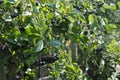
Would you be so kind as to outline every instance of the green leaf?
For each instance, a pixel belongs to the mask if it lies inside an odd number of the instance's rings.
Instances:
[[[27,26],[25,29],[25,30],[28,35],[32,34],[31,30],[31,26]]]
[[[112,54],[116,53],[116,46],[117,42],[114,38],[107,46],[107,47]]]
[[[91,25],[92,24],[94,23],[94,15],[92,14],[91,13],[88,17],[88,19]]]
[[[76,70],[73,65],[66,65],[66,67],[68,70],[69,71],[74,71],[72,72],[76,73]]]
[[[116,10],[116,5],[114,4],[110,4],[109,9]]]
[[[101,12],[105,13],[105,8],[101,7],[100,10]]]
[[[102,6],[106,9],[116,10],[116,5],[112,3],[110,5],[106,4],[105,4]]]
[[[110,24],[110,26],[109,24],[110,28],[115,29],[118,27],[114,24]]]
[[[70,22],[74,23],[75,22],[73,18],[70,16],[68,16],[68,18],[70,21]]]
[[[43,41],[42,40],[38,41],[38,42],[34,50],[34,52],[39,52],[43,49],[44,45]]]
[[[16,41],[14,39],[8,38],[7,37],[6,41],[12,44],[18,45]]]
[[[15,1],[16,0],[8,0],[6,1],[13,4]]]
[[[118,0],[117,5],[119,8],[120,10],[120,0],[119,2]]]
[[[110,24],[109,23],[108,28],[115,29],[117,28],[115,24]]]
[[[105,27],[108,33],[110,33],[115,29],[118,27],[114,24],[107,24],[109,25],[105,25]]]
[[[52,19],[54,16],[54,14],[52,13],[48,13],[50,14],[46,14],[48,19]]]
[[[5,14],[2,16],[2,20],[3,19],[7,22],[8,22],[12,21],[11,17],[7,14]]]
[[[103,6],[105,9],[109,9],[109,5],[108,4],[104,4]]]
[[[37,59],[37,57],[34,57],[32,56],[26,60],[26,62],[28,66],[34,63]]]
[[[118,44],[115,49],[116,49],[116,51],[120,52],[120,44],[118,42]]]
[[[60,47],[61,44],[62,43],[57,40],[52,40],[50,43],[51,46],[56,47]]]
[[[40,27],[41,31],[42,35],[43,34],[47,31],[48,27],[47,25],[43,24],[43,27]]]
[[[108,19],[107,18],[103,18],[103,20],[104,20],[107,25],[108,23]]]

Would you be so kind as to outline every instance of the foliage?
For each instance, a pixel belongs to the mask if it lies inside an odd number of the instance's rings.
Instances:
[[[60,77],[64,80],[68,77],[65,76],[68,76],[69,80],[73,80],[78,79],[79,76],[94,80],[106,80],[112,76],[115,72],[115,68],[116,64],[119,64],[120,58],[119,54],[120,52],[120,43],[119,39],[120,35],[120,27],[119,29],[120,21],[119,13],[120,11],[120,1],[116,0],[59,0],[0,0],[0,57],[0,66],[8,76],[15,76],[16,73],[21,71],[26,72],[29,67],[32,68],[35,62],[41,60],[40,55],[59,55],[59,59],[56,63],[52,65],[53,68],[51,74],[56,77]],[[72,43],[77,45],[76,50],[77,48],[77,53],[76,62],[72,62],[70,56],[72,54],[71,47]],[[11,71],[11,63],[15,67],[14,71]],[[34,70],[30,73],[31,77],[34,77]],[[68,53],[65,52],[67,47]],[[30,77],[27,77],[28,80]],[[61,74],[61,70],[63,73]],[[14,74],[9,73],[11,72]],[[86,72],[86,74],[83,73]]]
[[[54,64],[52,68],[53,70],[52,71],[54,72],[51,72],[51,75],[55,77],[55,80],[57,79],[66,80],[66,79],[70,80],[74,80],[83,79],[85,74],[84,75],[82,71],[76,63],[73,63],[69,54],[63,54],[59,56],[59,60]]]

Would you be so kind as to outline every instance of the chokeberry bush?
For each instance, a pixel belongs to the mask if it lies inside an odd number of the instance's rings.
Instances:
[[[118,67],[120,64],[120,26],[120,0],[0,0],[0,79],[5,80],[13,80],[17,79],[22,80],[34,80],[45,76],[40,76],[46,72],[41,73],[41,67],[49,67],[47,76],[52,75],[54,79],[71,80],[79,80],[83,79],[90,80],[105,80],[109,79],[110,80],[119,79],[119,74],[120,68]]]

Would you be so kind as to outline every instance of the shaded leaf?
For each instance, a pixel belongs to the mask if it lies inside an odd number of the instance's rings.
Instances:
[[[8,38],[7,37],[6,41],[12,44],[16,44],[17,46],[17,43],[14,39]]]
[[[60,47],[61,44],[62,43],[57,40],[52,40],[50,43],[51,46],[56,47]]]
[[[27,65],[30,65],[34,63],[37,59],[37,57],[34,57],[32,56],[26,60]]]
[[[12,3],[13,3],[17,0],[7,0],[7,2]]]

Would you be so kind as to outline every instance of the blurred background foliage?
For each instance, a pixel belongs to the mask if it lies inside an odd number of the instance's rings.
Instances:
[[[120,64],[120,19],[120,0],[0,0],[0,78],[4,80],[24,80],[38,80],[38,78],[50,75],[54,77],[54,80],[60,79],[63,80],[84,80],[82,79],[89,80],[120,80],[119,73],[119,68],[116,72],[116,65]],[[47,71],[43,71],[41,67],[46,67]],[[48,57],[42,57],[46,55]],[[47,75],[41,75],[45,73]]]

